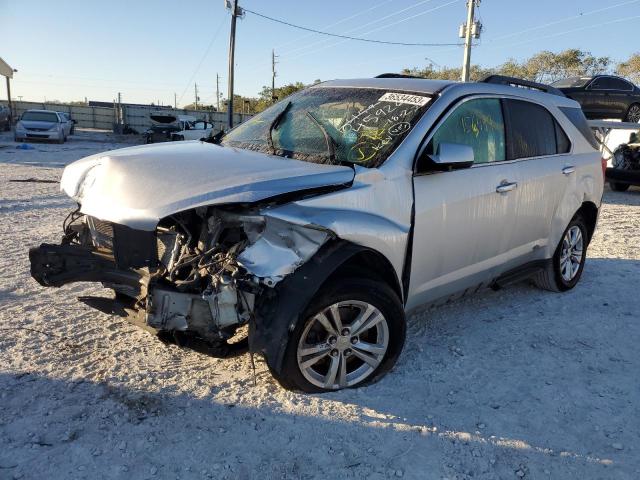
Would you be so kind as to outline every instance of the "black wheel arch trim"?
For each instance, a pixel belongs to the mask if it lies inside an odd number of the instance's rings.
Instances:
[[[308,261],[293,273],[286,277],[273,288],[266,289],[256,298],[255,315],[249,325],[249,346],[251,352],[263,353],[272,371],[281,372],[285,352],[290,335],[310,302],[330,277],[358,254],[369,253],[381,256],[378,251],[340,239],[336,239],[327,243]],[[399,279],[395,278],[396,286],[389,284],[397,293],[400,287]]]

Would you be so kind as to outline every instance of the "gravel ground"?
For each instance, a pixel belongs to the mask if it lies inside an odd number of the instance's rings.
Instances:
[[[74,297],[101,292],[96,286],[77,284],[57,289],[42,289],[29,276],[27,247],[59,239],[61,221],[72,206],[53,183],[11,182],[16,179],[58,180],[62,169],[24,165],[64,163],[93,152],[48,148],[8,153],[16,147],[7,143],[0,151],[0,479],[140,478],[287,479],[333,478],[538,479],[636,479],[640,477],[640,389],[639,377],[640,189],[621,194],[607,190],[598,228],[580,285],[567,294],[552,294],[523,283],[497,292],[488,290],[462,301],[410,318],[406,347],[396,367],[378,385],[324,395],[302,395],[283,390],[272,380],[264,363],[257,358],[257,383],[254,387],[248,354],[220,360],[159,343],[155,338],[117,318],[101,314],[78,303]]]

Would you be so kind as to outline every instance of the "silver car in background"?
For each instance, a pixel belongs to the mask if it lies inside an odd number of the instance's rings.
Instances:
[[[22,115],[16,125],[14,133],[14,141],[19,142],[29,140],[46,140],[55,141],[63,144],[67,136],[67,122],[58,112],[45,110],[27,110]]]
[[[248,324],[248,348],[263,355],[273,375],[284,387],[313,393],[359,386],[378,379],[394,365],[404,345],[406,313],[471,294],[484,287],[498,288],[531,277],[541,288],[558,292],[574,288],[582,274],[588,246],[595,229],[603,190],[603,166],[580,106],[550,87],[497,77],[478,84],[391,77],[328,81],[292,95],[227,133],[221,140],[177,142],[129,148],[90,156],[66,167],[60,188],[79,204],[65,222],[61,245],[45,244],[30,250],[31,274],[43,286],[58,287],[74,281],[100,282],[115,293],[113,297],[85,297],[80,300],[102,311],[119,315],[169,341],[224,356],[239,344],[229,341]]]

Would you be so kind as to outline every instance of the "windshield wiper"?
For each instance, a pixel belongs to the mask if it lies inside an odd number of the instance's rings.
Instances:
[[[334,139],[329,134],[326,129],[321,123],[315,116],[314,114],[309,111],[306,111],[306,115],[318,126],[324,135],[327,148],[329,155],[329,159],[332,164],[335,164],[336,155],[335,154],[336,147],[336,143]]]
[[[279,112],[273,120],[269,127],[268,138],[267,138],[270,149],[272,154],[276,155],[276,150],[274,145],[273,140],[272,134],[274,129],[279,125],[282,119],[286,114],[292,105],[290,100],[285,107]]]
[[[206,141],[205,142],[219,145],[221,141],[225,134],[224,128],[220,130],[220,131],[204,140]]]

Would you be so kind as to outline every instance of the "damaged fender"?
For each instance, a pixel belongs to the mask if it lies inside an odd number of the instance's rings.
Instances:
[[[371,250],[365,247],[337,239],[328,242],[307,262],[301,266],[293,273],[286,277],[272,289],[268,289],[256,299],[255,320],[250,322],[249,337],[250,351],[262,353],[265,357],[270,369],[280,373],[289,335],[294,329],[297,323],[303,316],[308,305],[326,280],[334,271],[358,253]]]
[[[263,278],[268,286],[273,286],[312,257],[318,250],[333,234],[325,230],[317,228],[299,226],[276,218],[264,217],[264,226],[262,231],[257,235],[249,229],[245,228],[251,244],[240,253],[237,259],[240,265],[253,275]]]

